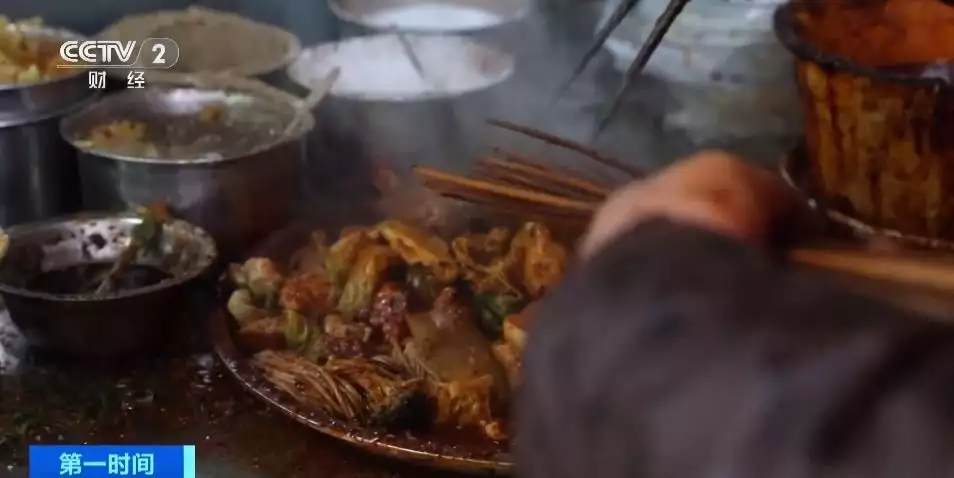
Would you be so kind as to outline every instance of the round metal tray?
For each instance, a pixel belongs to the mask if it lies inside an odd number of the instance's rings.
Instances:
[[[346,442],[373,454],[425,467],[471,474],[495,475],[510,474],[513,468],[512,458],[503,444],[495,443],[471,433],[420,433],[415,436],[390,433],[384,429],[363,427],[333,419],[321,411],[302,404],[289,395],[275,388],[247,361],[248,356],[235,339],[234,320],[223,306],[215,314],[210,323],[211,335],[216,352],[230,372],[244,388],[272,408],[302,424],[332,438]],[[285,262],[295,250],[307,243],[308,234],[311,229],[303,226],[296,226],[285,230],[273,237],[251,255]]]

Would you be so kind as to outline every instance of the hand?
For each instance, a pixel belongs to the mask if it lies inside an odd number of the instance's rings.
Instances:
[[[704,151],[682,160],[647,179],[634,182],[616,191],[598,210],[581,245],[581,256],[588,257],[612,240],[644,220],[661,217],[678,222],[707,229],[757,245],[764,245],[780,222],[804,211],[800,203],[792,192],[779,178],[728,153],[716,151]]]

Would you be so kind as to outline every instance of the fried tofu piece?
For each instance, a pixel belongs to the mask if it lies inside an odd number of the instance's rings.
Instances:
[[[265,350],[279,350],[287,348],[287,343],[285,333],[285,323],[283,317],[270,317],[262,319],[256,320],[243,324],[238,333],[241,344],[250,349],[253,353]]]

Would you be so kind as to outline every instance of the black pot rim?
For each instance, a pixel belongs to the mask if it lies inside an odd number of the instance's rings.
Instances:
[[[878,68],[862,66],[838,54],[823,51],[808,42],[802,37],[802,33],[794,18],[796,3],[789,2],[777,8],[773,16],[773,26],[775,34],[784,47],[801,60],[813,62],[826,69],[844,72],[877,80],[894,82],[913,86],[950,89],[954,86],[944,80],[936,78],[926,78],[905,73]]]

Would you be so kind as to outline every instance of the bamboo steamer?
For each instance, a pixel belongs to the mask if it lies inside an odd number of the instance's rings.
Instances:
[[[781,41],[796,57],[798,84],[803,108],[807,158],[810,178],[820,195],[830,207],[875,227],[928,238],[954,239],[954,124],[954,87],[944,75],[932,76],[923,69],[874,68],[806,42],[805,21],[811,21],[814,7],[794,2],[779,9],[775,16],[775,30]],[[878,52],[879,46],[872,43],[869,52]],[[954,31],[953,21],[947,30]]]

